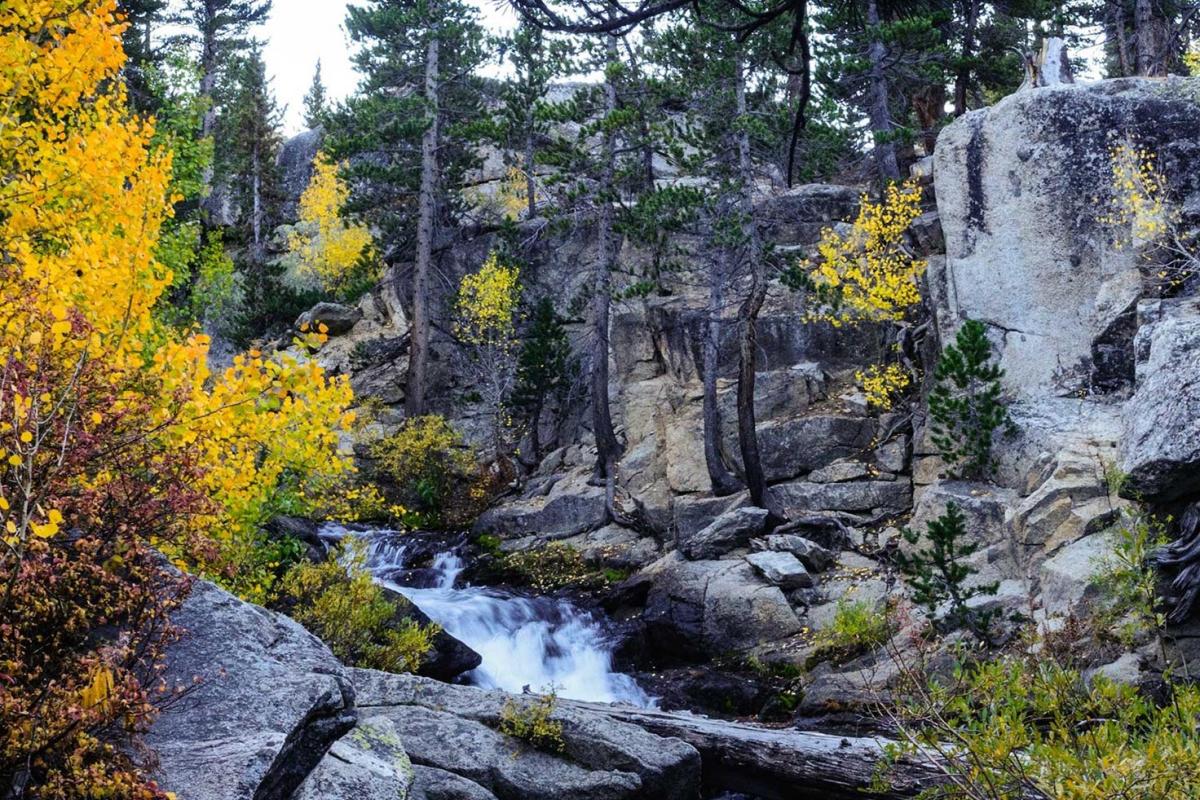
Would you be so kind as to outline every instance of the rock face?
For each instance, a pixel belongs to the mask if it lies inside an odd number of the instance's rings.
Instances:
[[[1128,489],[1132,495],[1159,501],[1171,500],[1200,489],[1200,307],[1194,298],[1176,301],[1152,301],[1139,308],[1139,318],[1146,321],[1136,334],[1137,390],[1124,408],[1121,469],[1129,476]]]
[[[171,620],[188,633],[168,650],[165,678],[169,686],[191,687],[197,677],[201,683],[165,709],[144,739],[158,755],[158,781],[163,788],[189,800],[287,800],[330,749],[355,724],[354,690],[348,673],[321,641],[290,619],[241,601],[206,581],[197,581],[191,595]]]
[[[938,316],[943,339],[967,317],[988,323],[1000,352],[1008,387],[1026,397],[1071,392],[1115,376],[1099,374],[1092,345],[1126,316],[1142,291],[1133,249],[1117,250],[1099,215],[1112,181],[1109,151],[1122,135],[1136,135],[1138,145],[1158,154],[1158,162],[1182,198],[1200,189],[1200,158],[1195,121],[1200,110],[1194,81],[1123,79],[1084,85],[1065,85],[1011,94],[990,108],[968,113],[943,129],[936,147],[935,183],[948,256],[938,292],[951,313]],[[1111,359],[1126,384],[1131,380],[1132,359]],[[1131,354],[1128,338],[1120,345]]]
[[[499,732],[502,710],[510,697],[500,692],[444,684],[418,677],[357,670],[353,673],[361,704],[394,724],[413,763],[423,772],[417,778],[426,797],[496,797],[500,800],[618,800],[622,798],[661,798],[665,800],[691,800],[699,791],[700,759],[696,750],[680,741],[651,734],[636,726],[611,720],[585,708],[559,703],[551,718],[562,725],[562,752],[543,751]],[[469,794],[463,781],[472,783],[480,790]],[[439,771],[424,774],[424,767]]]
[[[357,800],[361,798],[400,800],[407,798],[414,781],[413,768],[394,725],[386,717],[376,716],[359,720],[355,729],[333,744],[329,751],[293,796],[293,800]]]
[[[689,652],[712,656],[747,650],[761,643],[782,640],[800,631],[802,624],[779,587],[767,584],[745,560],[687,561],[677,553],[670,553],[642,572],[651,582],[643,618],[647,626],[650,640],[665,653],[677,656]]]
[[[517,501],[494,507],[480,517],[474,528],[477,533],[497,533],[507,536],[525,536],[534,535],[548,539],[564,538],[600,528],[607,521],[604,487],[589,485],[587,471],[580,471],[554,482],[545,493],[537,493],[537,484],[532,484],[526,496]]]
[[[715,519],[703,529],[692,534],[679,535],[677,542],[678,549],[690,559],[713,559],[738,547],[746,546],[751,538],[759,534],[763,529],[769,513],[764,509],[752,507],[743,507],[725,513]]]

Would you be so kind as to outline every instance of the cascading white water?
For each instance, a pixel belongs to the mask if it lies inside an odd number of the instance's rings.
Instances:
[[[599,621],[562,599],[518,597],[491,588],[455,585],[465,565],[455,552],[442,552],[436,556],[424,587],[405,586],[391,578],[405,569],[404,544],[383,530],[370,536],[368,565],[379,582],[405,595],[434,621],[482,656],[482,664],[466,676],[475,685],[517,693],[554,691],[566,698],[603,702],[622,702],[645,707],[654,703],[630,676],[613,671],[611,646]],[[327,526],[322,535],[337,539],[350,532],[337,526]]]

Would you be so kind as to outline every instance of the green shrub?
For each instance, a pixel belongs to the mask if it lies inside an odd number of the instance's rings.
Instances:
[[[391,672],[412,672],[418,669],[424,657],[431,651],[433,639],[440,630],[436,625],[423,626],[410,619],[397,617],[399,609],[374,582],[365,565],[365,548],[361,542],[352,539],[344,548],[335,551],[322,563],[304,562],[296,565],[284,576],[280,590],[281,600],[294,618],[327,643],[334,654],[347,664]]]
[[[1096,620],[1103,632],[1112,632],[1121,643],[1131,648],[1148,634],[1165,627],[1166,617],[1161,610],[1158,592],[1158,573],[1150,562],[1151,553],[1168,542],[1165,525],[1145,513],[1127,516],[1118,529],[1114,549],[1099,563],[1100,570],[1095,580],[1101,591]]]
[[[956,503],[950,502],[941,516],[929,522],[925,536],[930,545],[907,556],[899,551],[896,555],[898,566],[913,588],[915,602],[925,608],[932,619],[944,604],[949,606],[941,625],[952,629],[964,625],[981,640],[988,643],[992,641],[992,626],[999,613],[993,609],[983,610],[968,605],[972,598],[995,595],[999,583],[967,585],[967,581],[978,572],[965,560],[977,551],[977,544],[963,541],[967,534],[965,518]],[[904,540],[913,545],[922,542],[921,534],[906,528],[902,532]]]
[[[929,797],[987,800],[1138,798],[1142,800],[1189,800],[1200,795],[1200,689],[1192,685],[1167,684],[1164,702],[1158,704],[1134,687],[1116,684],[1099,675],[1090,678],[1041,654],[959,665],[949,679],[930,679],[922,668],[903,664],[905,702],[893,711],[903,744],[890,748],[893,758],[903,755],[921,760],[937,757],[949,783],[930,790]]]
[[[891,637],[893,626],[889,614],[880,612],[875,606],[864,601],[849,602],[843,599],[838,601],[833,619],[830,624],[817,633],[814,641],[816,649],[809,661],[813,663],[830,660],[840,663],[848,661],[885,643]]]
[[[991,452],[996,432],[1011,427],[1011,421],[999,382],[1005,371],[991,362],[991,347],[983,323],[968,319],[959,330],[954,344],[946,345],[935,370],[935,385],[929,396],[929,413],[931,421],[932,441],[955,477],[974,479],[985,478],[995,471],[996,464]]]
[[[370,453],[377,461],[379,470],[398,486],[405,504],[422,513],[419,523],[449,526],[468,524],[485,508],[490,496],[489,482],[477,465],[474,452],[466,446],[461,435],[440,415],[429,415],[406,420],[397,432],[372,444]]]
[[[501,709],[500,720],[500,731],[505,734],[523,740],[540,749],[558,753],[565,749],[562,723],[552,718],[557,705],[557,695],[552,691],[533,700],[519,700],[510,697]]]

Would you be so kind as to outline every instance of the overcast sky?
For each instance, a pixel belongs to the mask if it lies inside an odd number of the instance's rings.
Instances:
[[[290,135],[303,129],[303,98],[310,85],[317,60],[321,60],[323,80],[332,99],[341,99],[352,93],[358,81],[350,60],[350,44],[344,28],[345,8],[354,0],[274,0],[271,18],[257,34],[265,43],[264,55],[279,105],[286,108],[284,119],[285,134]],[[486,26],[495,30],[508,29],[515,25],[515,15],[502,0],[469,0],[480,8]]]

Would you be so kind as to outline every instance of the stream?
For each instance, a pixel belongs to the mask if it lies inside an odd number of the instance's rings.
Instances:
[[[464,676],[470,684],[514,693],[555,691],[560,697],[597,702],[620,702],[641,707],[654,707],[654,700],[630,676],[613,670],[612,655],[614,643],[606,630],[604,620],[560,598],[519,595],[500,588],[465,585],[461,577],[466,565],[456,550],[439,551],[428,570],[410,570],[405,560],[406,546],[402,535],[389,530],[353,531],[330,523],[321,529],[321,537],[334,541],[350,534],[368,538],[368,567],[378,582],[404,595],[441,627],[481,655],[482,665]]]

